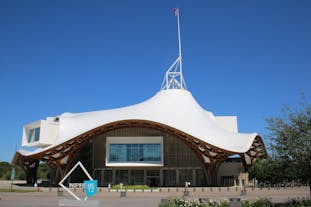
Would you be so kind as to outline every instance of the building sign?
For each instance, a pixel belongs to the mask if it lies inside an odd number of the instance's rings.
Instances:
[[[69,183],[69,188],[83,188],[84,186],[84,184],[82,183]]]
[[[87,176],[90,180],[88,180],[84,181],[84,185],[86,196],[84,200],[86,200],[90,197],[96,194],[97,193],[97,189],[98,183],[97,185],[97,180],[93,180],[92,178],[80,161],[68,172],[68,174],[64,176],[64,178],[60,181],[59,185],[66,191],[76,199],[80,201],[81,201],[81,198],[80,198],[75,194],[68,188],[63,184],[63,183],[74,170],[79,166],[80,166],[83,171]]]
[[[97,180],[85,180],[84,182],[84,186],[87,199],[88,198],[96,194],[97,192],[97,182],[98,184]]]

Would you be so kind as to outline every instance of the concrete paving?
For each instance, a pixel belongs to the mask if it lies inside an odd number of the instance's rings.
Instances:
[[[257,188],[253,189],[248,187],[245,194],[242,192],[243,188],[228,187],[217,188],[189,188],[189,196],[185,197],[187,199],[197,199],[201,198],[205,199],[222,200],[232,198],[240,198],[243,200],[252,200],[258,198],[267,198],[275,202],[283,202],[292,199],[302,199],[309,198],[309,187],[281,188],[282,189],[266,188],[261,189]],[[162,199],[182,198],[184,194],[184,188],[162,188],[156,191],[150,192],[151,191],[137,192],[129,191],[126,193],[126,197],[120,197],[120,192],[113,191],[108,192],[106,188],[100,188],[99,192],[93,197],[89,199],[94,200],[98,200],[102,202],[104,207],[128,206],[131,207],[157,207]],[[17,207],[21,206],[26,207],[54,207],[58,206],[58,201],[61,199],[74,199],[65,191],[62,196],[58,196],[57,188],[40,188],[40,192],[34,192],[22,193],[14,192],[0,193],[0,207]],[[22,189],[35,190],[35,187],[25,187],[14,185],[12,189]],[[10,184],[6,182],[0,181],[0,188],[9,188]],[[85,196],[81,188],[75,191],[82,198]]]

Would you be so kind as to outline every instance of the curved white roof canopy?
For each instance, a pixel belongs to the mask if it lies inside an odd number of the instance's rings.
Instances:
[[[258,135],[254,133],[249,134],[232,132],[225,129],[220,126],[211,112],[207,111],[200,106],[193,97],[190,92],[186,90],[186,85],[182,73],[182,63],[179,21],[179,11],[177,11],[179,50],[179,55],[175,61],[168,69],[164,78],[161,91],[147,101],[131,106],[121,108],[83,113],[65,113],[58,117],[59,123],[59,127],[58,136],[56,142],[48,147],[39,149],[29,153],[20,151],[20,153],[27,156],[39,153],[54,147],[95,128],[114,122],[130,120],[143,120],[155,122],[166,125],[181,131],[216,147],[232,152],[239,153],[243,153],[247,152]]]
[[[216,123],[215,118],[211,112],[205,110],[198,104],[189,91],[180,89],[170,89],[168,90],[161,90],[154,96],[148,100],[138,104],[126,107],[114,109],[82,113],[65,113],[58,117],[59,119],[59,134],[55,144],[51,146],[36,151],[29,154],[35,154],[39,152],[55,146],[73,138],[83,133],[103,125],[117,121],[132,120],[146,120],[160,123],[175,128],[201,140],[205,142],[228,151],[239,153],[243,153],[249,150],[257,134],[255,133],[247,134],[228,131],[222,128]]]

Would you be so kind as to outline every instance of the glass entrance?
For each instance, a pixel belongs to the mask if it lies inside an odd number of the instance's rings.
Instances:
[[[156,187],[160,186],[160,170],[147,170],[147,178],[146,178],[147,180],[146,181],[148,186],[152,187]]]

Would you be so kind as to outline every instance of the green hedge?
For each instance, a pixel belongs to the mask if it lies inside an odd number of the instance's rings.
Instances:
[[[145,189],[143,190],[151,189],[149,186],[145,185],[125,185],[121,188],[123,189],[140,190]],[[115,185],[111,187],[113,188],[111,189],[116,189],[120,190],[121,189],[120,185]],[[152,189],[154,189],[153,187]]]
[[[172,199],[174,200],[170,200],[168,203],[160,204],[159,207],[229,207],[229,202],[227,201],[219,201],[207,200],[209,201],[203,200],[194,200],[176,199]]]
[[[257,199],[259,200],[251,201],[245,201],[242,203],[242,207],[311,207],[311,200],[302,200],[300,201],[294,200],[284,203],[273,203],[270,201],[266,199]]]
[[[164,203],[160,204],[159,207],[229,207],[230,203],[229,202],[225,200],[226,201],[200,200],[192,200],[178,199],[174,199]],[[249,201],[247,200],[242,202],[242,207],[311,207],[311,200],[299,200],[301,201],[294,200],[284,203],[273,203],[270,201],[266,199],[260,199],[253,201]]]
[[[36,192],[38,191],[31,189],[33,190],[21,189],[13,189],[13,192],[21,193]],[[11,189],[6,189],[0,188],[0,192],[12,192]]]

